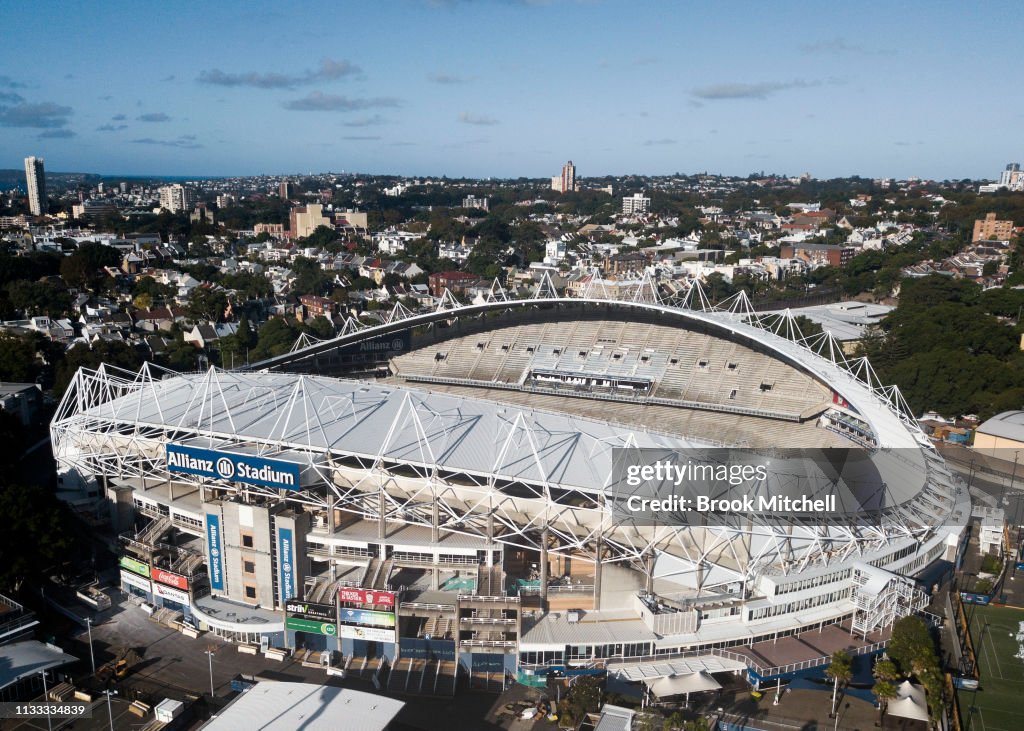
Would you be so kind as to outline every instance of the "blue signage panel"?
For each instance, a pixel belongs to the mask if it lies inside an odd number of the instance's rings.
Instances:
[[[221,479],[279,489],[300,490],[300,465],[292,462],[168,443],[166,447],[166,458],[168,471],[189,474],[216,479]]]
[[[206,513],[207,533],[208,567],[211,589],[222,591],[224,587],[224,579],[222,557],[222,544],[219,515]]]
[[[394,613],[355,609],[348,609],[344,608],[340,610],[339,619],[341,622],[372,626],[394,627],[396,622]]]
[[[294,552],[293,531],[289,528],[280,527],[278,531],[278,559],[280,570],[279,586],[282,605],[287,603],[289,599],[295,596]]]

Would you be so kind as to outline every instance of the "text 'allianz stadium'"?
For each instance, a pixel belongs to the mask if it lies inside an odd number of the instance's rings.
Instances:
[[[328,649],[359,653],[359,642],[380,642],[377,652],[393,658],[412,640],[452,641],[455,657],[503,656],[504,667],[518,670],[601,659],[638,667],[677,657],[719,658],[721,670],[745,659],[723,650],[834,625],[867,639],[927,603],[926,589],[913,580],[935,561],[955,555],[967,499],[892,387],[878,385],[866,360],[848,360],[829,333],[804,339],[791,317],[757,318],[742,295],[715,309],[704,304],[697,288],[675,306],[644,296],[641,288],[627,299],[541,297],[509,301],[500,290],[485,302],[414,316],[397,307],[385,325],[359,329],[238,371],[183,374],[79,371],[52,424],[54,450],[68,487],[75,475],[103,483],[135,559],[187,579],[178,597],[129,575],[131,590],[160,604],[162,596],[210,630],[239,641],[301,642],[287,604],[292,597],[356,612],[361,605],[336,599],[340,587],[396,592],[393,627],[362,616],[321,633]],[[878,454],[899,452],[902,479],[878,486],[883,511],[872,525],[786,523],[754,515],[732,526],[631,526],[615,520],[606,488],[615,447],[683,448],[696,445],[772,448],[854,447]],[[231,618],[218,609],[236,604],[253,608]]]

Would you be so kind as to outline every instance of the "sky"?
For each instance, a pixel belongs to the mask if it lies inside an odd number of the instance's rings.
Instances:
[[[0,49],[0,168],[22,168],[25,155],[44,156],[48,170],[123,175],[219,176],[340,171],[414,176],[541,177],[556,175],[567,159],[575,161],[578,176],[712,172],[730,175],[768,173],[939,179],[994,178],[1008,162],[1023,161],[1024,91],[1014,52],[1024,30],[1024,2],[898,2],[698,2],[583,0],[387,0],[335,2],[106,2],[84,5],[46,0],[0,1]]]

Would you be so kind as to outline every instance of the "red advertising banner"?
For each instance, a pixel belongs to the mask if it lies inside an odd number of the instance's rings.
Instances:
[[[186,591],[188,590],[188,580],[183,576],[153,567],[151,577],[154,581]]]
[[[343,587],[339,589],[339,598],[341,602],[346,602],[382,606],[395,607],[395,592],[380,591],[369,589]]]

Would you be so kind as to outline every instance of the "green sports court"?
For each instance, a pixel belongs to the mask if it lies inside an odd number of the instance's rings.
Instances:
[[[961,715],[964,728],[985,731],[1015,731],[1024,725],[1024,661],[1016,656],[1024,642],[1024,632],[1019,625],[1024,619],[1024,609],[990,606],[965,606],[968,613],[972,639],[974,643],[980,675],[979,691],[958,690]],[[1018,642],[1017,635],[1023,636]]]

